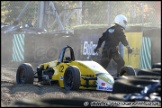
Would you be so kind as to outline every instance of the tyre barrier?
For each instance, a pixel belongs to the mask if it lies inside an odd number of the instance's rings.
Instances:
[[[140,79],[118,79],[120,80],[116,80],[113,86],[113,90],[112,93],[136,93],[137,91],[137,93],[144,89],[145,86],[150,84],[154,84],[160,81],[158,80],[154,80]]]
[[[127,79],[125,80],[129,79],[127,80],[132,79],[137,79],[150,80],[161,80],[161,76],[151,76],[142,75],[138,76],[122,76],[117,79]]]
[[[137,77],[129,76],[130,77],[124,76],[125,77],[121,76],[119,80],[114,83],[116,83],[114,87],[113,92],[107,99],[110,100],[112,100],[120,102],[120,103],[123,102],[122,104],[125,105],[131,105],[131,107],[134,106],[138,105],[139,108],[139,106],[144,107],[156,107],[154,106],[160,107],[161,105],[161,76],[135,76]]]
[[[152,68],[152,69],[155,68],[161,68],[161,63],[153,63]]]
[[[155,69],[143,69],[139,70],[137,75],[141,75],[150,76],[161,76],[161,69],[157,68],[153,68]]]

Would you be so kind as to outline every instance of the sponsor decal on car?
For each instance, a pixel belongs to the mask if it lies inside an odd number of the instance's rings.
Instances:
[[[106,82],[100,78],[98,78],[97,81],[97,85],[96,89],[98,90],[107,91],[112,91],[113,87],[112,85],[107,82]]]
[[[100,84],[103,86],[105,86],[105,83],[103,82]]]
[[[99,89],[102,90],[112,90],[112,87],[106,86],[99,86]]]

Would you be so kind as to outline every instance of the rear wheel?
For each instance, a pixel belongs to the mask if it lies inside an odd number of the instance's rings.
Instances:
[[[80,86],[80,72],[78,68],[77,67],[69,66],[66,70],[64,74],[64,88],[67,90],[78,90]]]
[[[33,84],[34,78],[34,73],[32,65],[28,63],[24,63],[20,65],[19,66],[16,73],[16,83],[19,84]]]

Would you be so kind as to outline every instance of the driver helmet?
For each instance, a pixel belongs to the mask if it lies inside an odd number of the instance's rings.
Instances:
[[[121,15],[117,15],[115,18],[115,24],[117,24],[121,26],[125,29],[127,24],[127,19],[124,15],[120,14]]]

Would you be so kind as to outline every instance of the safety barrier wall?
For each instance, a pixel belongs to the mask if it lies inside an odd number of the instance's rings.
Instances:
[[[33,61],[31,62],[36,62],[40,63],[47,62],[58,59],[60,53],[62,48],[67,45],[71,46],[74,50],[74,52],[77,60],[78,57],[79,59],[80,47],[80,42],[81,42],[79,38],[79,37],[72,36],[70,37],[55,36],[52,34],[44,34],[46,35],[35,36],[31,36],[32,40],[33,38],[32,45],[33,49],[31,51],[29,44],[27,48],[26,46],[27,51],[29,51],[30,52],[26,53],[26,61],[30,62],[31,56],[30,58],[31,52],[33,56],[32,57]],[[27,42],[30,41],[30,37],[29,36],[26,40]]]
[[[84,60],[93,60],[99,62],[100,60],[101,52],[97,53],[94,53],[94,49],[96,48],[98,40],[102,35],[102,33],[108,28],[102,28],[98,29],[89,29],[75,30],[75,36],[76,34],[79,38],[80,37],[81,42],[80,47],[81,45],[81,52],[80,50],[81,59]]]
[[[29,62],[40,63],[47,62],[58,59],[60,53],[62,48],[67,45],[71,46],[74,50],[76,52],[74,52],[77,59],[79,56],[80,46],[80,39],[77,37],[72,36],[68,37],[59,36],[55,36],[52,34],[42,34],[40,35],[26,35],[25,42],[27,45],[25,47],[25,62]]]
[[[36,34],[20,33],[16,32],[12,34],[3,34],[1,35],[2,43],[2,63],[16,62],[19,63],[27,62],[34,63],[39,63],[51,61],[57,59],[61,50],[64,46],[69,45],[75,50],[75,54],[76,58],[79,58],[80,50],[80,41],[79,37],[72,37],[55,36],[52,34]]]
[[[10,33],[6,34],[2,34],[1,32],[1,63],[3,64],[10,63],[12,60],[12,51],[13,41],[12,43],[13,39],[13,34],[8,34]]]
[[[85,60],[94,60],[98,62],[100,61],[101,54],[101,50],[99,53],[94,53],[93,51],[97,44],[98,40],[98,39],[107,28],[101,28],[99,29],[84,29],[80,30],[80,29],[74,31],[74,36],[67,37],[65,36],[56,36],[53,34],[48,33],[46,34],[31,34],[27,33],[23,34],[23,33],[2,34],[1,37],[2,46],[1,59],[2,63],[15,62],[21,63],[22,62],[39,63],[46,62],[54,60],[58,58],[61,50],[64,46],[69,45],[74,49],[75,57],[76,59]],[[123,52],[123,56],[125,57],[126,64],[130,64],[138,68],[137,64],[143,65],[144,66],[145,61],[150,63],[147,66],[143,67],[144,68],[149,68],[151,64],[157,62],[161,62],[161,44],[160,46],[161,38],[160,31],[157,29],[152,30],[148,29],[143,30],[142,27],[131,27],[127,29],[126,33],[128,38],[132,37],[131,38],[130,40],[134,40],[135,36],[142,32],[143,38],[142,37],[141,42],[143,41],[143,44],[141,44],[141,49],[145,49],[143,45],[146,44],[146,45],[150,45],[148,49],[149,50],[142,50],[147,52],[151,51],[151,54],[146,57],[141,51],[136,50],[136,52],[134,52],[134,55],[130,56],[130,61],[131,59],[132,63],[128,63],[128,55],[125,48],[120,52]],[[140,63],[133,64],[135,59],[137,59],[137,57]],[[138,42],[132,41],[136,43],[131,43],[132,45],[137,43],[140,44]],[[147,39],[148,40],[145,44],[144,42]],[[151,44],[147,44],[148,41]],[[148,37],[149,38],[144,38],[144,37]],[[150,49],[151,46],[151,50]]]

